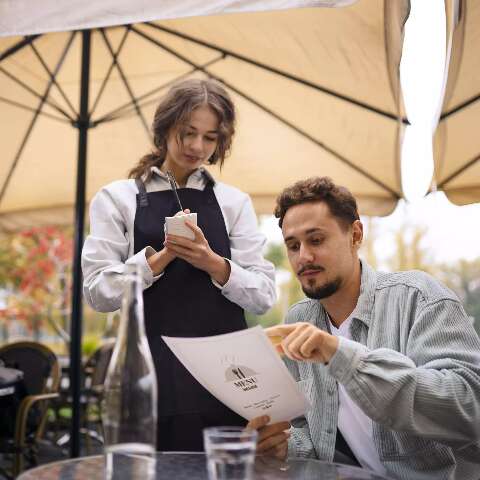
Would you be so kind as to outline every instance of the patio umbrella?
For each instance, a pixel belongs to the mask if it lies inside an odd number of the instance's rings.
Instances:
[[[80,363],[81,313],[81,285],[80,262],[85,202],[105,183],[125,176],[127,170],[150,148],[149,124],[159,97],[173,81],[193,75],[208,75],[223,81],[239,108],[238,132],[232,155],[222,172],[214,172],[217,177],[250,193],[258,213],[271,212],[276,194],[287,184],[310,175],[329,175],[352,190],[357,197],[363,214],[388,214],[402,195],[399,174],[399,140],[404,122],[398,74],[405,23],[410,1],[363,0],[337,9],[312,8],[279,10],[272,9],[337,3],[333,1],[228,1],[206,2],[169,0],[152,7],[149,2],[67,2],[48,0],[39,5],[20,0],[0,3],[0,108],[2,159],[0,166],[0,228],[7,229],[37,221],[57,223],[72,217],[72,206],[76,204],[74,276],[72,315],[72,385],[74,398],[78,397],[77,368]],[[72,437],[72,455],[78,454],[78,438]],[[78,426],[77,407],[74,403],[73,434]]]
[[[458,205],[480,202],[480,137],[478,133],[478,120],[480,116],[480,58],[478,54],[478,46],[480,42],[480,2],[473,0],[446,0],[447,26],[447,44],[450,49],[450,59],[444,99],[441,114],[434,141],[434,184],[436,189],[443,190],[450,201]]]

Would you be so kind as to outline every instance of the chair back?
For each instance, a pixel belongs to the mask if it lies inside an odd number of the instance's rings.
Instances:
[[[110,339],[101,345],[91,356],[87,361],[85,367],[85,371],[90,372],[90,387],[92,388],[100,386],[103,386],[115,343],[115,339]]]
[[[24,377],[23,381],[27,395],[34,395],[44,393],[57,392],[60,380],[60,366],[56,355],[46,346],[37,342],[29,341],[22,341],[5,345],[0,348],[0,358],[4,363],[6,367],[14,368],[20,370],[24,373]]]

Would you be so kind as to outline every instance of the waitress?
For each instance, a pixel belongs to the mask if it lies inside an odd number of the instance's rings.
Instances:
[[[123,290],[123,279],[126,264],[138,264],[143,280],[146,330],[157,373],[159,400],[157,449],[163,451],[199,451],[203,449],[202,429],[210,426],[246,424],[245,420],[227,408],[199,384],[175,357],[160,336],[200,337],[227,333],[246,328],[244,311],[260,314],[265,313],[275,301],[274,268],[261,254],[266,239],[258,232],[256,216],[248,195],[231,186],[218,182],[203,168],[203,164],[223,164],[231,147],[235,122],[235,109],[229,95],[220,84],[211,80],[191,79],[174,85],[161,101],[156,111],[153,123],[154,151],[144,156],[130,172],[129,179],[114,182],[102,188],[92,200],[90,208],[90,233],[85,242],[82,254],[82,266],[84,277],[84,294],[88,303],[97,311],[108,312],[119,309]],[[178,213],[178,203],[166,175],[167,170],[171,172],[179,185],[178,194],[183,207],[197,214],[198,226],[190,225],[195,240],[164,234],[165,217]]]

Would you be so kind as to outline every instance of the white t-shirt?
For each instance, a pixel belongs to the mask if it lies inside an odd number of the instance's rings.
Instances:
[[[345,440],[354,454],[358,461],[363,467],[381,475],[386,475],[387,471],[381,462],[374,444],[373,437],[373,428],[372,421],[357,405],[350,397],[343,385],[339,383],[338,386],[339,398],[338,427]],[[332,335],[351,339],[350,332],[351,316],[342,323],[338,329],[330,322],[331,331]]]

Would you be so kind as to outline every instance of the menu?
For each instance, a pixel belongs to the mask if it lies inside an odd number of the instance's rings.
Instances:
[[[172,351],[194,377],[213,395],[231,409],[248,420],[263,415],[269,415],[272,423],[291,420],[304,414],[311,406],[301,387],[291,375],[261,327],[257,326],[244,330],[215,336],[195,338],[162,337]]]

